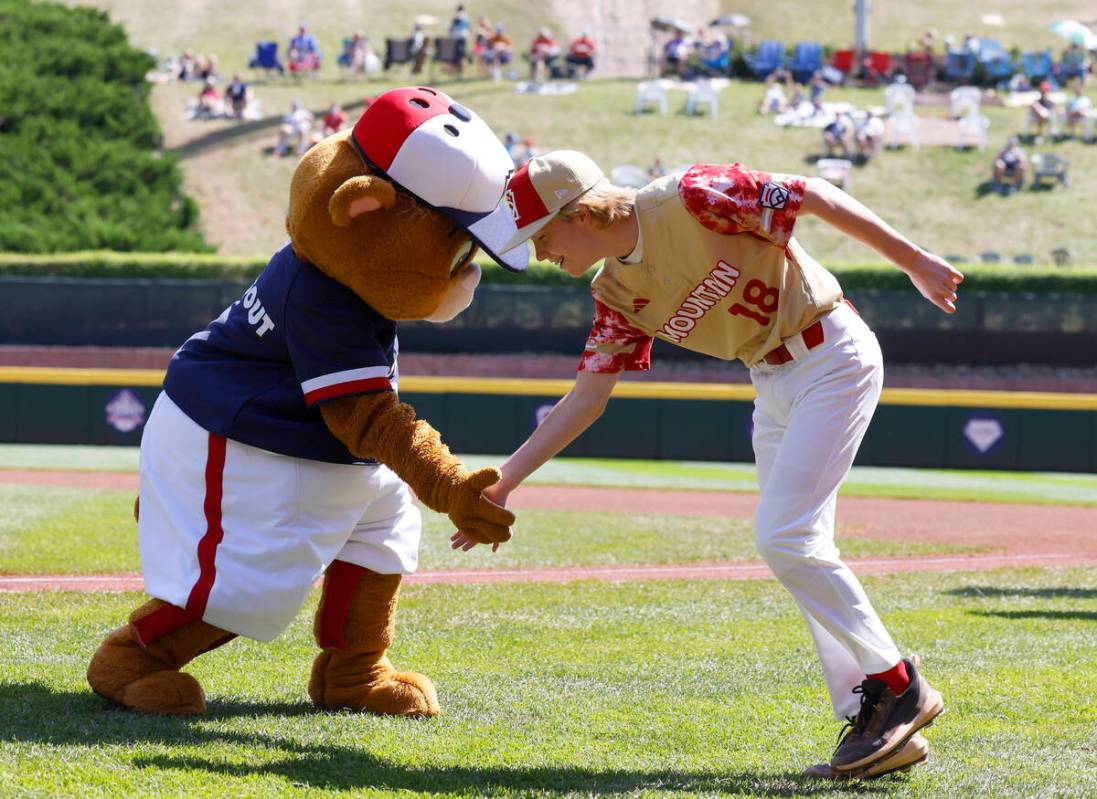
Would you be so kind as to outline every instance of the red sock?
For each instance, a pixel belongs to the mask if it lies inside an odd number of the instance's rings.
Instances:
[[[897,696],[903,693],[911,682],[904,661],[900,660],[898,664],[887,671],[875,674],[870,674],[866,675],[868,679],[871,679],[883,681],[893,693]]]

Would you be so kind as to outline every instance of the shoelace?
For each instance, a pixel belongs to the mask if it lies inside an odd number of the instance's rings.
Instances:
[[[876,709],[882,694],[882,683],[878,686],[869,683],[874,681],[865,680],[858,686],[852,689],[852,693],[861,695],[859,712],[854,716],[846,716],[846,723],[838,734],[837,750],[848,736],[863,733]]]

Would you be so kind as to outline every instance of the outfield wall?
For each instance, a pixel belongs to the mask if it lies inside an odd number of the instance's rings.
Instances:
[[[904,290],[851,290],[848,295],[877,335],[888,363],[1093,365],[1097,351],[1097,294],[966,291],[955,314],[943,314],[911,288]],[[247,283],[210,280],[8,277],[0,278],[3,312],[0,316],[0,345],[177,347],[240,297]],[[523,286],[488,284],[479,287],[475,301],[467,310],[444,326],[423,322],[401,322],[400,343],[405,351],[452,353],[524,351],[578,355],[588,335],[593,308],[587,286]],[[705,357],[656,341],[655,357],[661,360]]]
[[[939,468],[1097,472],[1097,394],[888,389],[858,456],[858,464]],[[563,453],[572,456],[747,462],[753,459],[750,442],[753,389],[748,385],[691,384],[624,381],[618,384],[605,416]],[[65,369],[0,367],[0,442],[67,444],[135,445],[163,378],[162,370]],[[401,379],[401,397],[438,429],[455,453],[507,455],[528,435],[540,417],[570,388],[571,380],[408,377]]]

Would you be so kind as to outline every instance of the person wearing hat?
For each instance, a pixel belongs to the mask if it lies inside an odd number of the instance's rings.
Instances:
[[[1029,108],[1028,119],[1029,127],[1034,127],[1035,131],[1033,139],[1034,143],[1042,143],[1044,135],[1055,112],[1056,103],[1050,94],[1052,88],[1050,82],[1045,80],[1039,84],[1039,95]]]
[[[954,312],[961,272],[915,245],[855,199],[821,179],[753,171],[741,165],[700,165],[657,179],[638,191],[612,185],[589,156],[562,149],[535,158],[511,177],[506,196],[519,228],[508,244],[531,242],[539,258],[578,278],[601,261],[592,283],[594,318],[573,387],[501,468],[502,478],[484,494],[501,505],[515,487],[577,437],[601,415],[622,372],[648,369],[653,338],[725,360],[741,359],[749,368],[756,391],[753,438],[760,492],[756,529],[758,550],[801,608],[817,647],[836,717],[850,720],[833,759],[808,771],[819,777],[876,776],[924,760],[929,747],[917,732],[943,710],[942,698],[918,673],[916,658],[903,658],[834,543],[835,500],[875,409],[882,385],[882,356],[874,335],[843,295],[837,280],[807,253],[793,235],[796,219],[810,214],[878,251],[905,272],[923,296],[946,313]],[[476,545],[459,529],[451,539],[456,549]]]
[[[526,57],[530,64],[530,77],[532,81],[540,83],[557,71],[555,63],[560,53],[559,46],[548,27],[542,27],[532,41],[529,52]]]

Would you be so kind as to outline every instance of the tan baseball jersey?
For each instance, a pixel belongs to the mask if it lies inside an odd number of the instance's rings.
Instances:
[[[596,311],[579,370],[609,372],[649,368],[652,337],[726,360],[739,359],[750,366],[842,301],[842,293],[836,279],[805,252],[791,235],[804,194],[804,178],[752,171],[739,164],[726,165],[695,165],[683,174],[660,178],[639,191],[636,198],[642,256],[638,262],[607,258],[592,283]]]

